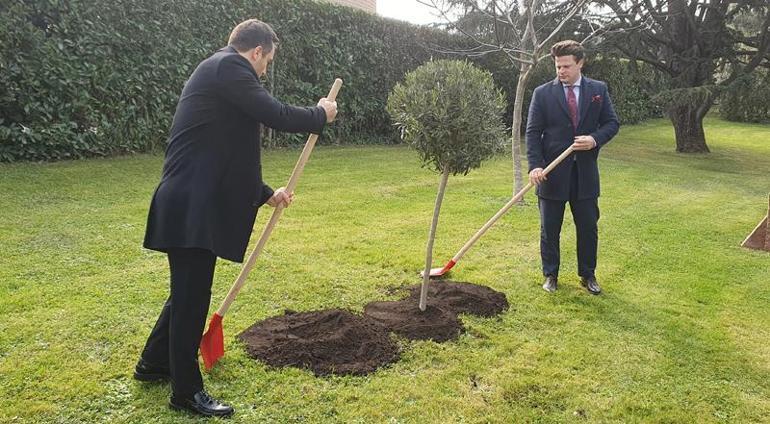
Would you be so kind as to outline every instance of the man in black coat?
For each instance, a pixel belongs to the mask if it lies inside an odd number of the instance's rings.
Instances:
[[[322,98],[316,107],[296,107],[283,104],[271,96],[258,81],[275,55],[278,39],[268,24],[252,19],[239,24],[232,32],[227,46],[200,63],[184,86],[173,121],[160,183],[155,191],[149,210],[144,247],[167,253],[171,275],[170,294],[148,339],[134,374],[135,378],[142,381],[171,380],[172,388],[171,407],[207,416],[226,416],[232,414],[233,408],[210,397],[204,389],[198,362],[198,349],[209,307],[216,257],[242,263],[258,208],[264,204],[289,206],[293,195],[281,189],[273,191],[262,179],[260,151],[260,124],[284,131],[320,133],[325,124],[334,120],[337,112],[336,103]]]
[[[540,247],[545,290],[551,292],[556,291],[560,260],[560,234],[566,202],[569,202],[576,228],[577,242],[578,270],[582,285],[592,294],[599,294],[601,289],[595,277],[597,258],[598,232],[597,223],[599,218],[598,197],[600,193],[597,160],[600,149],[616,135],[619,129],[619,122],[612,105],[605,82],[582,77],[581,71],[584,61],[584,49],[577,41],[567,40],[555,44],[550,50],[555,62],[557,78],[536,88],[531,101],[526,131],[527,154],[530,181],[536,185],[541,219]],[[552,170],[547,177],[543,173],[544,168],[571,145],[577,151]]]

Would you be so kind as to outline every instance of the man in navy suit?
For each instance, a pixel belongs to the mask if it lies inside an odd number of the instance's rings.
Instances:
[[[280,188],[275,191],[262,180],[260,149],[260,123],[282,131],[320,133],[325,124],[334,120],[337,112],[337,104],[323,97],[315,107],[297,107],[283,104],[271,96],[258,80],[264,74],[276,51],[278,38],[269,25],[254,18],[241,23],[231,33],[228,45],[200,63],[184,86],[174,115],[160,183],[156,189],[149,210],[144,247],[167,253],[170,271],[170,294],[148,339],[134,373],[136,379],[142,381],[171,380],[172,392],[169,406],[206,416],[227,416],[233,413],[233,408],[210,397],[204,389],[197,354],[209,307],[216,257],[242,263],[258,208],[265,204],[273,207],[290,205],[293,195]]]
[[[554,59],[557,78],[536,88],[531,101],[526,131],[527,154],[530,181],[536,185],[541,222],[540,241],[542,268],[545,278],[543,289],[549,292],[556,292],[560,261],[560,235],[566,202],[569,202],[576,229],[577,239],[578,273],[582,284],[590,294],[598,294],[602,292],[595,276],[597,260],[598,231],[597,224],[599,218],[598,197],[600,193],[597,159],[600,149],[618,133],[619,122],[611,102],[605,83],[582,76],[581,71],[584,64],[584,49],[579,42],[567,40],[555,44],[551,49],[551,55]],[[543,173],[544,168],[571,145],[577,150],[551,171],[547,177]]]

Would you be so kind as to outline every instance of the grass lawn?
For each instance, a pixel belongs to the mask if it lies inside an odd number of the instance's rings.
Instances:
[[[338,307],[360,311],[368,301],[398,298],[397,287],[418,283],[439,176],[420,167],[417,154],[404,147],[317,147],[298,186],[295,204],[284,214],[248,282],[225,319],[226,356],[205,379],[210,393],[236,406],[233,422],[397,422],[770,422],[770,253],[740,249],[739,244],[767,211],[770,174],[770,126],[734,124],[712,119],[705,126],[711,155],[675,155],[672,125],[662,120],[624,128],[601,156],[602,185],[598,279],[606,293],[596,298],[584,292],[576,275],[574,227],[567,212],[562,238],[562,268],[559,292],[550,295],[542,291],[538,247],[538,215],[533,193],[527,196],[528,205],[513,209],[474,246],[453,271],[452,279],[486,285],[507,294],[512,308],[498,318],[463,317],[467,331],[454,343],[402,342],[402,360],[367,377],[315,377],[304,369],[273,369],[248,358],[234,336],[254,322],[291,310],[306,311]],[[162,156],[142,156],[45,164],[0,165],[0,422],[188,422],[191,417],[167,410],[168,385],[142,385],[129,376],[168,291],[166,257],[141,248],[148,204],[161,170]],[[443,264],[511,196],[509,159],[503,154],[465,176],[450,178],[437,233],[434,264]],[[266,151],[264,177],[276,187],[286,182],[299,150]],[[218,262],[211,309],[217,308],[239,270],[239,264]],[[269,207],[259,213],[252,246],[270,214]]]

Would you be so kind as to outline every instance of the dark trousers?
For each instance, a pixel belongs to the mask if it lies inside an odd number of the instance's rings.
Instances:
[[[577,164],[573,163],[569,203],[576,229],[577,246],[578,273],[582,278],[594,277],[597,262],[599,209],[597,198],[577,199],[578,187]],[[558,277],[560,261],[560,234],[563,220],[566,201],[538,198],[541,222],[541,232],[540,245],[543,274]]]
[[[167,251],[170,270],[170,294],[146,343],[142,356],[145,361],[154,366],[169,368],[173,393],[176,397],[188,398],[204,388],[198,361],[198,348],[203,332],[210,302],[216,256],[208,250],[180,248]]]

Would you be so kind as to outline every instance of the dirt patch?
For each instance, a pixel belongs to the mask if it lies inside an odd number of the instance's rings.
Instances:
[[[339,374],[363,375],[374,371],[380,367],[397,360],[399,356],[398,346],[391,340],[386,329],[371,320],[343,310],[335,309],[331,310],[298,313],[288,311],[282,316],[270,318],[254,324],[237,337],[245,343],[247,352],[252,358],[259,359],[275,367],[292,366],[306,368],[313,371],[316,375]]]
[[[428,287],[428,303],[438,305],[457,314],[464,313],[485,317],[491,317],[501,313],[509,308],[509,304],[504,293],[498,292],[486,286],[482,286],[464,282],[458,282],[444,280],[436,282],[431,282]],[[409,286],[410,298],[415,302],[419,301],[421,285]]]
[[[436,305],[429,301],[425,311],[420,311],[418,300],[408,298],[398,301],[383,301],[371,302],[364,307],[364,315],[378,322],[389,330],[406,338],[414,340],[432,340],[441,342],[457,338],[463,327],[456,314],[451,311]]]
[[[299,313],[288,311],[282,316],[270,318],[254,324],[238,336],[245,344],[248,355],[275,367],[292,366],[309,369],[317,375],[338,374],[364,375],[399,359],[398,346],[390,339],[389,331],[412,340],[433,340],[439,342],[455,339],[464,330],[457,314],[464,313],[487,317],[498,315],[510,307],[505,295],[485,286],[444,280],[430,283],[426,311],[419,311],[420,285],[408,287],[407,297],[398,301],[383,301],[371,302],[364,307],[364,317],[346,311],[337,309]]]

